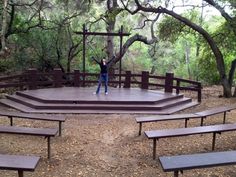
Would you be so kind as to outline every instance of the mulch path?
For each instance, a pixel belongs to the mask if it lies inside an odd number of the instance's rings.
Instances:
[[[77,114],[66,115],[66,121],[63,125],[62,137],[58,137],[52,138],[52,160],[47,160],[47,146],[46,139],[40,137],[20,136],[0,134],[0,154],[32,155],[40,156],[41,160],[35,172],[26,172],[25,177],[127,177],[171,177],[174,173],[166,173],[162,171],[160,164],[157,160],[152,160],[152,141],[147,139],[144,135],[138,136],[138,126],[134,118],[141,115],[129,114]],[[183,137],[161,139],[157,145],[157,150],[158,156],[168,155],[187,154],[211,151],[212,134],[206,134],[204,135],[198,135]],[[236,98],[227,99],[218,97],[221,92],[221,87],[215,86],[213,87],[204,88],[203,93],[203,100],[200,105],[181,112],[186,113],[201,111],[208,108],[236,103]],[[180,176],[191,177],[236,177],[236,166],[219,167],[186,171]],[[217,136],[216,145],[216,151],[236,150],[236,132],[228,132]],[[185,121],[168,121],[170,122],[150,123],[144,125],[143,130],[165,129],[183,127]],[[58,127],[57,123],[52,122],[34,121],[20,119],[15,121],[15,125],[19,126],[40,127]],[[223,114],[212,116],[205,120],[205,124],[209,125],[222,123]],[[232,123],[236,122],[236,110],[227,113],[227,123]],[[17,176],[16,171],[0,171],[0,177],[10,177]],[[189,126],[199,126],[201,120],[189,120]],[[0,124],[7,125],[10,121],[6,118],[1,118]],[[2,106],[0,109],[9,109]]]

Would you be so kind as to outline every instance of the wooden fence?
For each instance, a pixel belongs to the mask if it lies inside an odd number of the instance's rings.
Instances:
[[[46,87],[55,87],[70,86],[81,87],[90,86],[96,84],[98,81],[99,74],[95,73],[82,73],[78,70],[76,70],[72,73],[64,73],[59,69],[55,69],[51,72],[45,73],[40,72],[35,69],[30,69],[22,74],[17,75],[0,77],[0,88],[7,88],[12,87],[16,88],[20,90],[27,89],[34,89]],[[200,103],[201,101],[201,91],[202,87],[200,82],[179,78],[174,77],[174,73],[168,73],[164,76],[158,76],[150,75],[148,71],[144,71],[140,74],[132,74],[131,71],[127,71],[123,74],[109,74],[109,84],[115,86],[121,86],[125,88],[135,87],[139,87],[143,89],[164,89],[165,92],[169,92],[171,93],[175,91],[175,93],[179,94],[181,90],[184,90],[197,92],[197,98]],[[123,78],[120,80],[119,78]]]

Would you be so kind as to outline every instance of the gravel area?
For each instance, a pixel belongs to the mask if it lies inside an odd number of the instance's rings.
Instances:
[[[147,139],[144,135],[138,136],[138,126],[134,118],[141,115],[129,114],[73,114],[66,115],[66,121],[63,125],[62,137],[58,137],[52,138],[52,156],[51,160],[47,160],[47,140],[41,137],[12,135],[0,134],[0,154],[32,155],[40,156],[41,160],[35,172],[25,172],[25,177],[122,177],[171,177],[174,173],[166,173],[162,171],[160,164],[157,160],[152,160],[152,141]],[[197,153],[211,151],[212,134],[207,134],[203,135],[198,135],[183,137],[161,139],[157,144],[157,150],[158,156]],[[180,112],[183,113],[190,113],[204,110],[208,108],[236,103],[236,98],[225,99],[218,96],[221,92],[221,87],[215,86],[213,87],[204,88],[202,102],[199,106]],[[218,167],[185,171],[180,177],[236,177],[236,165],[230,166]],[[217,135],[216,144],[216,151],[236,150],[236,132],[228,132]],[[184,127],[184,120],[182,121],[172,121],[156,123],[148,123],[143,126],[143,130],[151,130]],[[19,119],[15,121],[15,125],[19,126],[34,127],[56,127],[59,125],[54,122],[48,122]],[[205,121],[206,125],[222,124],[223,113],[218,115],[209,117]],[[236,110],[227,113],[227,123],[232,123],[236,122]],[[17,176],[17,172],[0,170],[0,177],[12,177]],[[198,120],[190,120],[188,125],[193,127],[200,125],[200,119]],[[0,125],[9,125],[9,120],[1,116]],[[1,106],[0,109],[9,109]],[[190,93],[185,93],[190,96]]]

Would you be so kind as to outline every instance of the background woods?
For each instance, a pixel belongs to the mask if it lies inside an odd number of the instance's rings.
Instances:
[[[99,68],[91,62],[90,58],[94,56],[99,59],[103,57],[111,58],[115,54],[116,58],[111,72],[116,72],[117,67],[116,64],[122,58],[123,62],[122,71],[129,70],[133,72],[139,72],[142,70],[146,70],[153,74],[163,75],[166,72],[174,72],[176,76],[188,78],[200,81],[206,84],[222,84],[223,88],[223,94],[227,97],[236,96],[236,92],[234,88],[234,74],[236,62],[235,59],[236,24],[235,11],[236,3],[232,0],[173,1],[139,0],[89,0],[91,1],[54,0],[50,1],[46,0],[2,0],[0,3],[0,11],[1,19],[0,69],[1,73],[11,72],[12,73],[19,72],[30,67],[35,67],[42,71],[49,71],[56,67],[60,67],[65,72],[69,72],[74,69],[82,69],[82,36],[77,35],[75,31],[81,31],[84,23],[88,31],[111,32],[118,32],[123,24],[124,31],[131,34],[129,37],[125,37],[122,48],[122,57],[119,53],[119,38],[113,37],[88,36],[86,40],[86,69],[91,72],[97,72]]]

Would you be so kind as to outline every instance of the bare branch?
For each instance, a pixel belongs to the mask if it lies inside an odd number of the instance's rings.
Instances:
[[[121,0],[121,2],[125,10],[127,11],[132,15],[136,14],[139,10],[139,8],[135,9],[137,10],[131,11],[128,7],[128,1],[126,5],[124,4],[123,0]]]
[[[144,19],[142,26],[134,28],[133,30],[142,29],[145,27],[147,22],[151,22],[152,20],[148,18],[145,14],[141,13],[140,12],[141,16],[142,16],[147,19],[145,21]]]
[[[232,20],[232,17],[223,9],[225,8],[223,8],[213,0],[203,0],[206,2],[211,5],[218,10],[225,19],[229,22],[233,21]]]
[[[177,6],[173,6],[172,9],[173,10],[176,8],[188,7],[195,8],[203,8],[207,6],[208,5],[175,5]]]
[[[133,36],[126,41],[122,48],[122,52],[121,56],[118,54],[115,55],[117,56],[114,62],[118,62],[123,56],[127,51],[130,46],[135,42],[140,41],[138,42],[142,42],[148,45],[155,43],[157,40],[157,38],[155,38],[148,40],[148,38],[144,36],[137,34]]]
[[[152,21],[151,28],[151,35],[153,39],[157,37],[155,35],[154,28],[155,22],[159,19],[160,15],[161,14],[157,14],[156,18]]]
[[[30,7],[36,4],[37,1],[38,3],[38,0],[36,0],[31,3],[15,3],[11,2],[13,3],[9,2],[9,5],[14,6],[22,7],[20,6],[28,7],[26,6]]]

